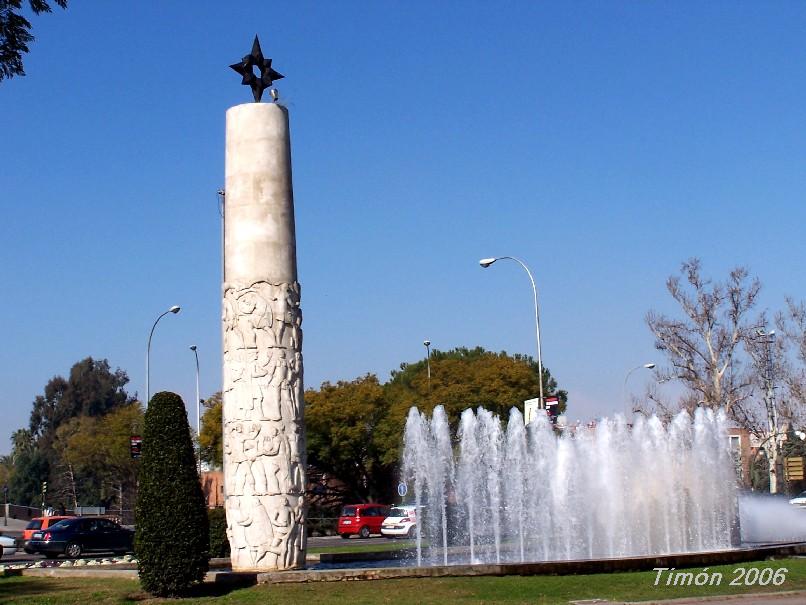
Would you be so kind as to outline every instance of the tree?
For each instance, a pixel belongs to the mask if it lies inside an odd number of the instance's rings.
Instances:
[[[35,398],[30,418],[30,429],[32,434],[38,441],[40,447],[48,447],[55,436],[56,430],[64,423],[77,416],[100,416],[118,407],[130,403],[135,399],[128,396],[124,388],[129,381],[127,374],[119,368],[113,372],[107,360],[95,360],[90,356],[72,365],[68,379],[56,375],[45,385],[44,394]]]
[[[651,311],[646,315],[646,322],[655,337],[655,348],[665,354],[670,366],[655,370],[658,381],[678,380],[687,388],[687,394],[682,406],[691,409],[699,405],[711,408],[724,407],[729,416],[738,417],[742,415],[742,406],[752,394],[752,367],[742,362],[742,345],[747,342],[755,322],[748,321],[749,315],[755,306],[761,286],[758,278],[750,279],[747,269],[740,267],[732,270],[725,282],[714,282],[702,276],[700,259],[693,258],[681,264],[680,276],[671,276],[667,281],[667,289],[682,311],[683,318],[673,318]],[[672,413],[659,399],[654,399],[662,413]]]
[[[161,392],[154,395],[145,414],[139,488],[135,513],[136,524],[135,545],[140,581],[144,590],[161,597],[181,596],[194,584],[202,581],[208,569],[209,551],[209,528],[204,499],[196,467],[195,455],[184,403],[178,395],[168,392]]]
[[[786,398],[790,403],[790,407],[787,411],[789,416],[803,426],[806,421],[804,414],[806,410],[806,304],[787,298],[786,303],[786,309],[776,316],[776,324],[782,335],[781,342],[787,354],[780,369],[786,392]]]
[[[30,32],[31,24],[21,13],[23,0],[0,0],[0,82],[5,78],[25,75],[22,58],[23,54],[29,52],[28,44],[35,39]],[[51,9],[48,0],[29,0],[27,4],[34,14],[49,13]],[[67,5],[67,0],[53,0],[54,3],[64,9]]]
[[[29,430],[25,429],[19,429],[12,434],[12,451],[11,458],[13,466],[9,481],[9,498],[11,502],[27,506],[39,506],[41,502],[41,492],[42,482],[47,480],[49,469],[48,461],[42,451],[36,448],[35,442]]]
[[[696,407],[723,408],[735,425],[745,428],[758,438],[765,460],[757,460],[753,467],[754,484],[763,470],[769,475],[765,482],[773,494],[779,490],[779,461],[786,428],[802,418],[803,371],[793,370],[793,357],[802,364],[806,359],[806,308],[788,299],[788,311],[777,315],[777,325],[785,337],[780,339],[767,329],[767,319],[764,311],[751,318],[761,287],[759,280],[750,278],[747,269],[740,267],[733,270],[724,282],[714,282],[701,276],[701,262],[695,258],[683,263],[681,269],[685,283],[677,276],[669,277],[667,289],[683,311],[683,319],[675,319],[649,311],[646,320],[655,337],[655,347],[666,354],[671,367],[655,370],[658,381],[679,380],[687,390],[677,406],[665,404],[651,392],[649,397],[663,415],[670,416],[679,407],[691,410]]]
[[[84,457],[73,455],[71,461],[65,454],[71,446],[75,452],[76,443],[70,444],[67,439],[77,434],[78,443],[89,434],[99,443],[112,443],[107,437],[122,431],[128,432],[132,428],[101,426],[83,419],[99,419],[123,407],[129,410],[121,415],[131,424],[131,414],[143,416],[138,406],[130,407],[136,400],[123,389],[130,379],[120,367],[113,371],[106,359],[98,360],[88,357],[73,365],[67,378],[58,375],[49,380],[42,395],[36,397],[33,403],[28,428],[16,431],[12,437],[13,445],[9,480],[10,496],[15,503],[28,506],[38,506],[42,503],[41,488],[43,482],[49,482],[48,501],[56,503],[76,502],[88,497],[95,505],[104,500],[104,469],[108,469],[114,457],[108,451]],[[124,439],[114,443],[128,454],[128,434]],[[119,497],[121,493],[121,484],[117,483],[114,487]],[[79,467],[85,470],[84,478],[80,477]]]
[[[10,492],[16,503],[29,506],[41,504],[41,484],[46,481],[63,485],[71,469],[58,466],[59,456],[53,448],[59,429],[77,417],[97,417],[133,402],[124,389],[129,379],[125,372],[119,368],[112,371],[107,360],[95,360],[90,356],[73,365],[67,378],[56,375],[45,386],[43,395],[37,396],[33,402],[28,430],[15,432],[13,457],[14,465],[10,486]]]
[[[12,457],[9,455],[0,456],[0,486],[7,486],[11,477],[13,466]]]
[[[351,381],[340,381],[334,385],[326,381],[318,391],[310,390],[305,393],[306,409],[306,436],[309,462],[318,469],[338,478],[346,485],[346,498],[362,501],[388,497],[393,469],[380,461],[383,453],[377,442],[375,431],[386,414],[388,407],[383,388],[375,375],[368,375]]]
[[[308,458],[315,469],[339,480],[346,486],[344,496],[354,500],[389,499],[394,495],[394,471],[399,465],[406,416],[410,407],[415,406],[430,413],[437,404],[444,404],[454,430],[464,409],[481,405],[506,418],[512,406],[518,406],[538,393],[538,366],[530,357],[491,352],[478,347],[473,349],[461,348],[446,352],[433,351],[431,357],[431,381],[428,380],[425,360],[401,365],[386,384],[381,385],[376,376],[370,374],[352,381],[340,381],[336,384],[324,383],[319,390],[305,391]],[[558,395],[564,412],[568,394],[558,388],[548,369],[544,368],[545,395]]]
[[[143,411],[138,401],[117,408],[103,416],[79,416],[59,428],[54,443],[54,467],[57,472],[51,473],[51,481],[54,497],[72,498],[75,503],[102,504],[108,508],[127,509],[133,504],[137,481],[138,462],[130,457],[130,435],[142,433]]]
[[[201,420],[201,429],[199,437],[199,443],[201,455],[201,460],[216,468],[223,468],[223,431],[222,427],[223,407],[222,393],[219,391],[204,401],[205,410]]]
[[[422,360],[412,364],[401,364],[399,371],[394,371],[386,388],[390,406],[389,412],[380,427],[378,439],[383,445],[383,463],[398,466],[406,417],[410,408],[415,406],[430,414],[436,405],[443,405],[448,415],[451,430],[455,432],[462,411],[470,407],[483,406],[505,420],[513,406],[521,407],[524,401],[536,397],[539,391],[537,363],[529,356],[509,355],[505,352],[495,353],[480,347],[472,349],[461,347],[446,352],[435,350],[431,356],[431,379],[429,383],[426,362]],[[564,413],[567,406],[567,392],[559,389],[549,370],[543,366],[544,396],[557,395],[560,401],[559,412]]]

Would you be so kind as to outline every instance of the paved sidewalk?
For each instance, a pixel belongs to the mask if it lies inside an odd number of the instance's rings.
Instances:
[[[790,591],[786,592],[761,594],[750,594],[676,599],[617,604],[612,602],[608,605],[734,605],[806,605],[806,591]],[[585,601],[576,601],[581,605]],[[608,602],[599,601],[603,605]]]
[[[10,518],[7,519],[7,525],[4,525],[3,517],[0,515],[0,535],[10,536],[16,538],[21,538],[24,530],[29,521]]]

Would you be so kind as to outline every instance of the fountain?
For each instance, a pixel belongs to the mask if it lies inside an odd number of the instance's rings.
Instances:
[[[418,511],[417,565],[442,565],[466,563],[501,563],[623,557],[729,549],[736,534],[737,498],[734,465],[726,435],[726,416],[722,413],[698,408],[693,418],[683,411],[666,426],[657,418],[638,418],[631,428],[621,416],[599,423],[595,428],[557,435],[546,417],[540,417],[525,427],[521,413],[513,407],[505,430],[497,416],[482,408],[464,410],[453,440],[444,407],[436,406],[430,419],[415,408],[410,409],[404,433],[403,478],[412,486]]]

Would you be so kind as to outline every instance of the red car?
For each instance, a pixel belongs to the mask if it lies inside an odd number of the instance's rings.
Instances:
[[[62,520],[75,518],[73,516],[59,515],[54,516],[38,517],[32,518],[23,531],[23,541],[26,543],[32,539],[33,534],[37,531],[47,529]],[[32,554],[32,550],[30,553],[26,545],[25,550],[28,554]]]
[[[388,514],[389,507],[385,505],[371,503],[365,504],[346,505],[342,508],[341,515],[338,520],[338,532],[341,537],[346,539],[353,535],[357,535],[362,538],[367,538],[372,534],[380,534],[383,521]]]

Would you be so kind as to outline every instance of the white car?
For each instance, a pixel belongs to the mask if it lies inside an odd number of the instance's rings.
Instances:
[[[400,505],[391,509],[381,525],[381,534],[386,538],[404,537],[413,538],[416,534],[416,507]]]
[[[0,535],[0,558],[16,554],[17,550],[15,541],[12,537],[4,536]]]
[[[791,505],[800,506],[806,506],[806,490],[794,498],[788,501]]]

